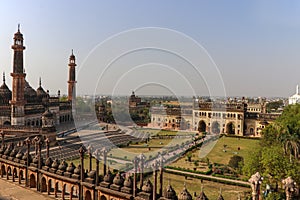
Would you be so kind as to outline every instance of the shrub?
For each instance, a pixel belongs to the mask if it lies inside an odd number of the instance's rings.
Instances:
[[[233,168],[236,169],[238,169],[240,161],[241,162],[243,162],[244,158],[243,160],[243,157],[236,155],[235,155],[231,157],[229,162],[228,165]]]

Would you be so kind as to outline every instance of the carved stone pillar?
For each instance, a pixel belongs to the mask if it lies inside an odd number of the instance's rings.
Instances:
[[[137,193],[137,171],[138,163],[138,159],[136,156],[133,161],[134,163],[134,176],[133,180],[134,178],[133,183],[133,196],[136,197]]]
[[[260,189],[260,185],[261,185],[263,179],[259,173],[260,172],[256,172],[254,175],[253,174],[249,180],[250,184],[251,182],[252,194],[252,200],[259,200]]]
[[[289,177],[285,179],[281,182],[283,183],[286,195],[286,200],[291,200],[293,199],[295,194],[297,190],[296,183],[291,177]]]
[[[79,150],[80,157],[81,163],[81,169],[80,178],[81,182],[80,180],[79,196],[79,200],[83,200],[83,185],[82,185],[84,181],[84,156],[85,150],[82,145]]]
[[[140,188],[142,188],[143,184],[143,180],[144,166],[145,156],[142,154],[139,155],[139,159],[140,167],[139,165],[140,171]]]

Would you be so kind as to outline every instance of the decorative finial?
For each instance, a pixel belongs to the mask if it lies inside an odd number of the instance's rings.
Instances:
[[[5,83],[5,72],[3,72],[3,83]]]
[[[39,77],[39,87],[41,87],[41,77]]]
[[[74,54],[73,53],[73,49],[71,50],[72,54],[73,56]]]
[[[20,32],[20,23],[18,23],[18,32]]]

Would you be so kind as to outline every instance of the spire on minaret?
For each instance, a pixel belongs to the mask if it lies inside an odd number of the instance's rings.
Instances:
[[[71,55],[75,55],[73,53],[73,48],[71,51]]]
[[[20,32],[20,23],[18,23],[18,32]]]
[[[3,72],[3,83],[5,83],[5,72]]]
[[[39,87],[41,87],[41,77],[39,77]]]
[[[296,93],[298,96],[299,92],[299,85],[297,85],[296,88]]]

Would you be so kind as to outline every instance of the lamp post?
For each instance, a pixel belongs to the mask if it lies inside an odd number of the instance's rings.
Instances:
[[[106,174],[107,162],[107,154],[108,150],[104,147],[102,150],[103,158],[103,176],[107,175]]]
[[[95,182],[96,186],[98,186],[99,180],[99,166],[101,151],[98,149],[96,149],[96,151],[94,153],[96,157],[96,178]],[[98,199],[98,193],[96,189],[96,199]]]
[[[36,142],[38,146],[38,165],[37,178],[38,182],[37,180],[37,190],[40,191],[40,176],[41,178],[40,173],[42,159],[41,156],[41,148],[42,142],[40,138],[39,137],[36,141]]]
[[[93,149],[92,145],[89,145],[88,148],[89,162],[89,171],[93,170],[92,169],[92,153]]]

